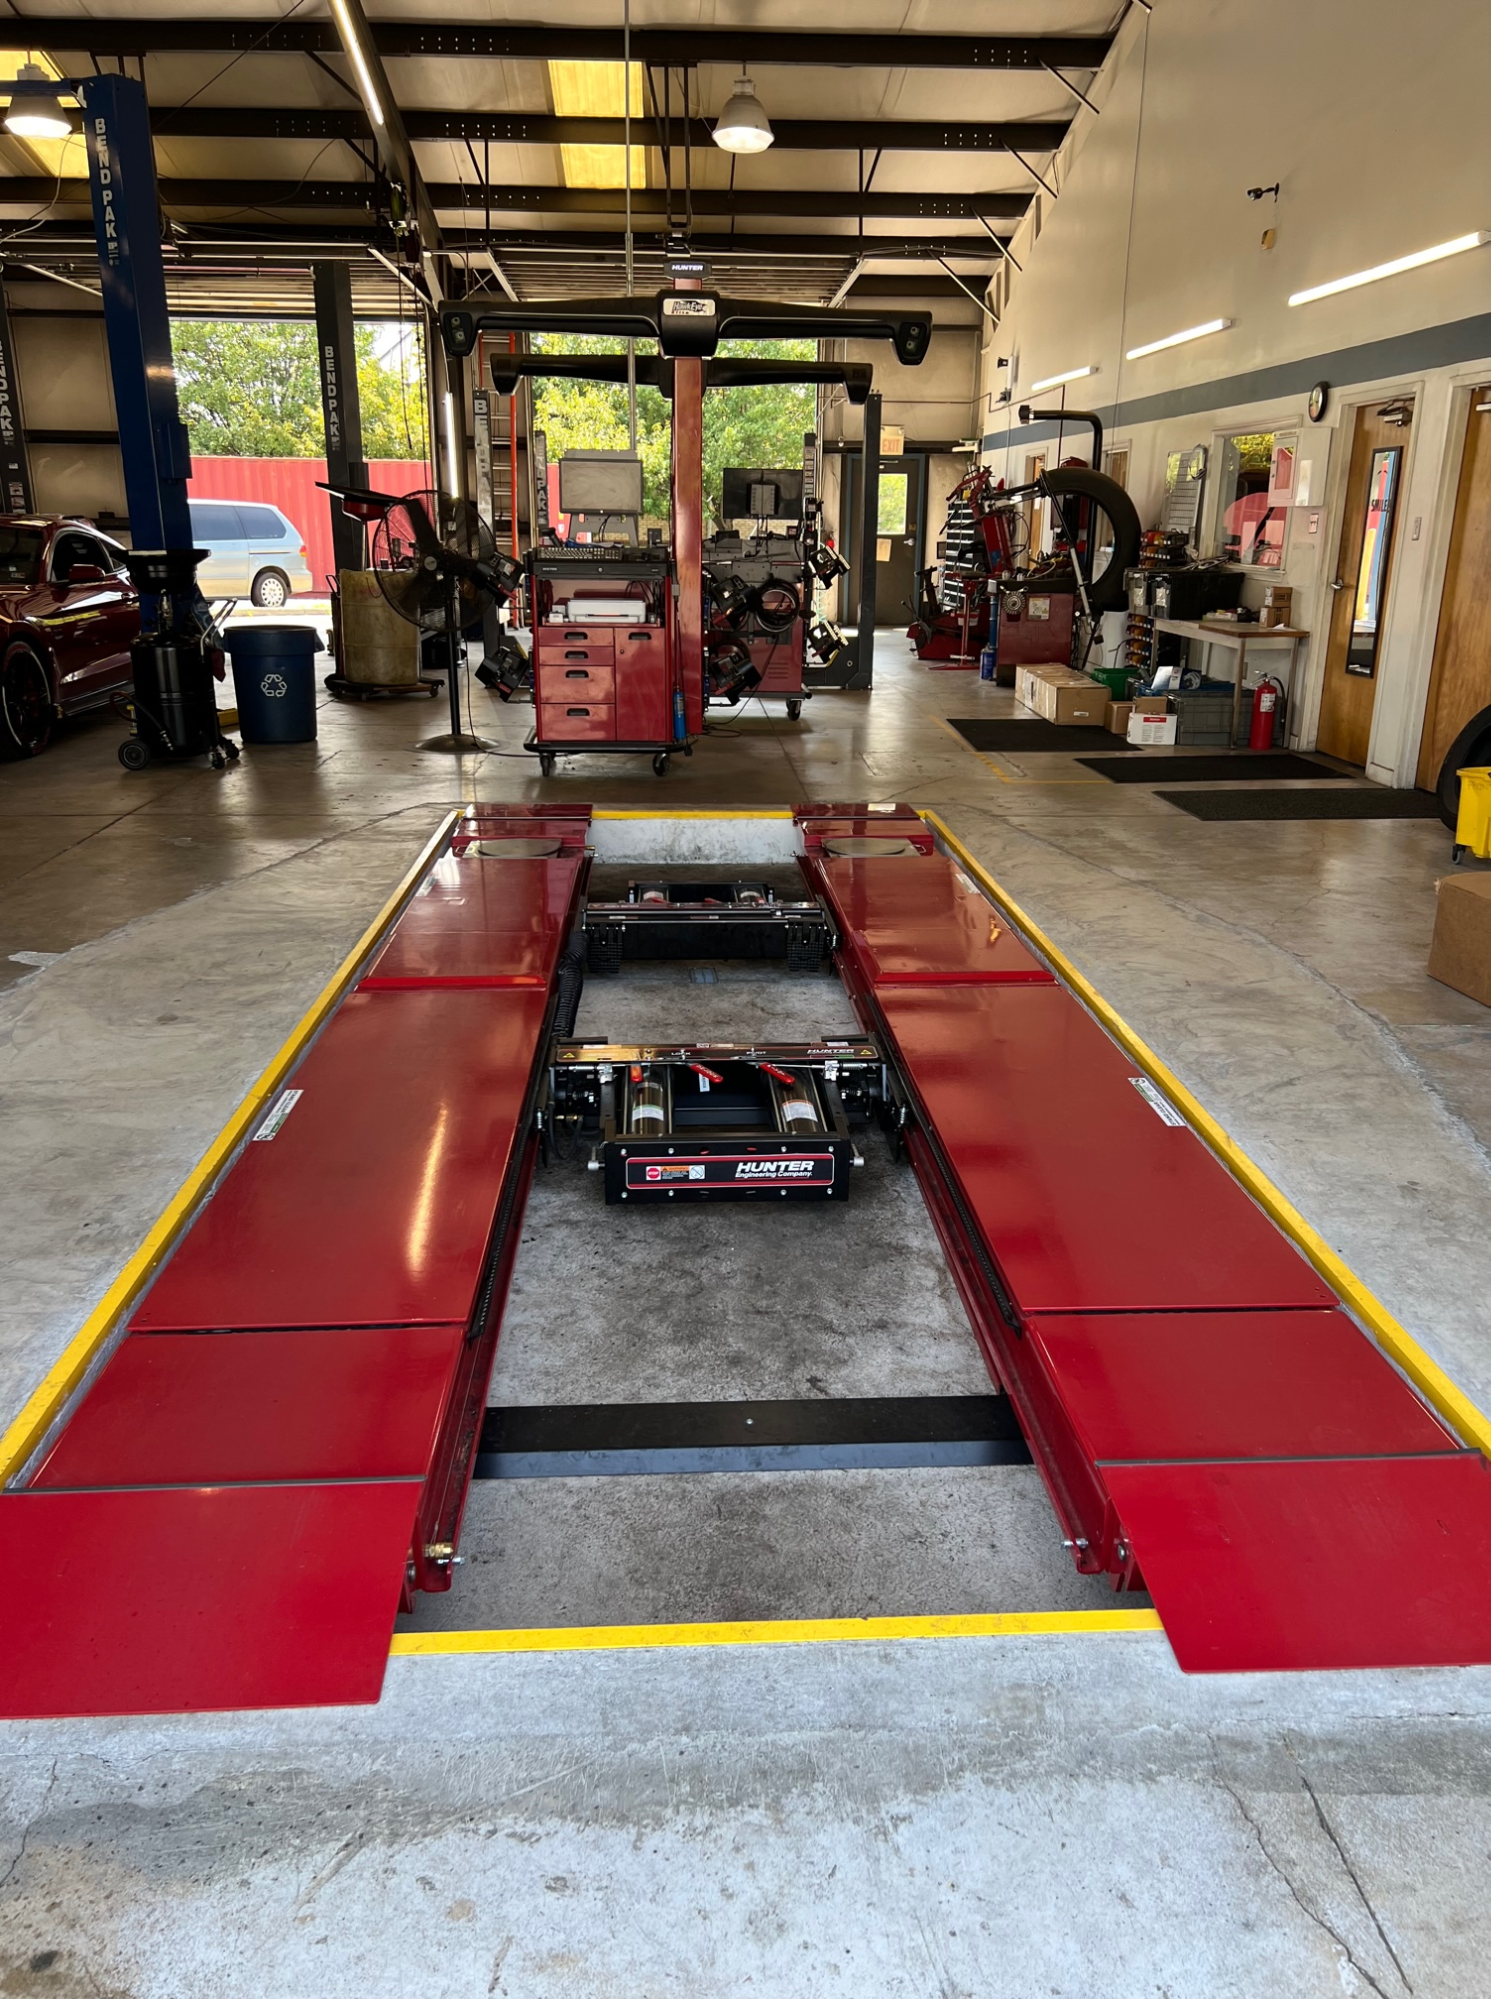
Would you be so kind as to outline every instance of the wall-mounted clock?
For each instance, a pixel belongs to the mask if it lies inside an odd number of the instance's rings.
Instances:
[[[1307,415],[1312,422],[1319,423],[1325,416],[1329,402],[1330,386],[1327,382],[1321,381],[1314,385],[1309,392],[1307,407]]]

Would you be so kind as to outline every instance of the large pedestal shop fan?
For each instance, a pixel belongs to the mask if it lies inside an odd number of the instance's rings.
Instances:
[[[494,747],[461,725],[461,668],[464,662],[463,633],[474,625],[480,630],[485,612],[504,602],[522,577],[522,564],[497,550],[490,527],[472,503],[429,490],[397,497],[361,488],[326,487],[340,496],[345,511],[374,527],[371,562],[381,590],[390,607],[425,635],[445,639],[448,655],[449,733],[420,744],[425,749],[462,752]]]

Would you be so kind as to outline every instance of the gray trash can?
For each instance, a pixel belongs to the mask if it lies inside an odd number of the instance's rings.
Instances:
[[[224,646],[231,660],[240,734],[246,744],[289,744],[313,741],[317,735],[314,661],[321,645],[318,633],[302,626],[251,624],[227,629]]]

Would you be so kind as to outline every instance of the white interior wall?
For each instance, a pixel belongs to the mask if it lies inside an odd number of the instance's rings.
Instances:
[[[39,511],[110,521],[127,513],[121,455],[117,443],[65,433],[115,433],[117,425],[102,308],[92,308],[79,292],[40,280],[7,284],[23,425],[26,431],[35,503]],[[31,433],[52,433],[44,440]]]
[[[1313,740],[1352,422],[1358,405],[1414,392],[1402,521],[1381,652],[1368,772],[1386,783],[1412,783],[1469,388],[1487,376],[1487,248],[1299,308],[1287,306],[1289,293],[1487,226],[1487,15],[1455,0],[1426,0],[1412,22],[1380,0],[1349,8],[1266,0],[1242,13],[1218,0],[1156,0],[1153,14],[1132,9],[1098,91],[1099,115],[1082,111],[1058,169],[1061,196],[1017,232],[1001,324],[985,355],[980,418],[989,461],[1014,480],[1036,444],[1013,417],[1033,380],[1086,365],[1098,374],[1035,400],[1096,407],[1131,453],[1128,486],[1147,525],[1158,516],[1168,452],[1201,443],[1213,454],[1229,429],[1295,429],[1313,470],[1311,503],[1325,508],[1314,539],[1296,510],[1281,571],[1248,573],[1244,601],[1257,603],[1266,579],[1293,585],[1296,620],[1313,631],[1294,713],[1294,741]],[[1124,350],[1219,316],[1236,322],[1225,331],[1133,362]],[[1333,381],[1326,422],[1306,422],[1306,390],[1315,378]],[[1213,479],[1204,498],[1203,552],[1212,552]],[[1244,190],[1279,180],[1280,198],[1251,203]]]

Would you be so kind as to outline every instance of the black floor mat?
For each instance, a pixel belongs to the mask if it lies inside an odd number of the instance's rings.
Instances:
[[[1103,729],[1079,725],[1063,726],[1040,719],[1023,720],[1008,718],[948,718],[951,726],[976,750],[1011,754],[1041,752],[1054,752],[1075,755],[1084,751],[1125,752],[1131,748],[1123,738]]]
[[[1432,794],[1407,790],[1392,790],[1374,785],[1356,785],[1348,789],[1327,791],[1277,790],[1158,791],[1155,796],[1202,821],[1228,821],[1360,819],[1439,819],[1438,803]]]
[[[1349,774],[1289,753],[1231,753],[1221,751],[1211,755],[1152,754],[1142,760],[1111,763],[1099,759],[1081,758],[1083,765],[1117,783],[1278,782],[1289,780],[1349,780]]]

